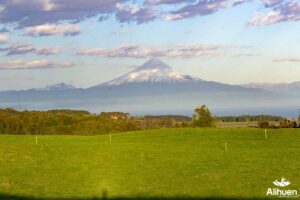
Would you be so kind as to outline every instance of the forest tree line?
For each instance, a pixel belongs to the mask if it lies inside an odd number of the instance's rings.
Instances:
[[[11,109],[0,109],[0,134],[48,134],[46,135],[60,134],[85,135],[102,134],[113,132],[133,131],[140,130],[140,127],[137,120],[129,118],[127,113],[114,112],[112,113],[102,113],[98,115],[92,114],[86,111],[62,110],[38,111],[25,111],[21,112]]]
[[[8,108],[6,109],[0,109],[0,134],[26,134],[49,135],[91,135],[104,134],[114,132],[121,132],[143,130],[161,128],[172,128],[176,123],[179,120],[184,123],[184,121],[189,119],[188,117],[173,115],[160,116],[154,117],[156,116],[132,117],[128,113],[118,112],[103,112],[99,114],[93,114],[87,111],[75,110],[60,110],[38,111],[19,111]]]
[[[75,110],[60,110],[38,111],[19,111],[12,109],[0,109],[0,134],[26,134],[49,135],[93,135],[110,133],[115,132],[121,132],[142,130],[162,128],[198,127],[213,127],[217,121],[232,122],[259,121],[258,127],[263,128],[295,128],[299,126],[297,122],[286,119],[282,117],[263,115],[252,116],[248,115],[238,116],[213,117],[208,108],[204,105],[195,109],[194,117],[189,117],[174,115],[147,116],[139,117],[131,117],[128,113],[118,112],[103,112],[99,114],[93,114],[87,111]],[[272,122],[278,122],[279,126],[275,126]]]
[[[214,118],[218,121],[225,122],[245,122],[262,121],[266,121],[279,122],[283,120],[285,120],[285,118],[280,116],[264,115],[241,115],[239,116],[224,116],[216,117]]]

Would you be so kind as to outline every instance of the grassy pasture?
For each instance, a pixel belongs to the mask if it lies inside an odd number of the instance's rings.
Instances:
[[[291,187],[300,191],[300,129],[280,129],[268,130],[268,138],[265,139],[264,130],[243,128],[237,129],[224,129],[214,128],[200,129],[185,128],[181,129],[164,129],[116,134],[112,134],[112,142],[110,142],[109,135],[89,136],[38,136],[37,144],[34,136],[0,135],[0,198],[7,199],[17,199],[14,195],[19,196],[19,199],[42,198],[47,199],[66,198],[91,199],[95,197],[114,198],[120,197],[129,198],[166,198],[175,199],[180,197],[184,198],[255,198],[265,198],[267,188],[272,186],[273,181],[284,177],[291,181]],[[225,142],[229,145],[226,153],[224,146]]]

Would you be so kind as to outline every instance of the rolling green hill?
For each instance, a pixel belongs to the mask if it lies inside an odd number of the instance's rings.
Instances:
[[[230,198],[266,198],[267,187],[272,187],[272,182],[284,177],[292,182],[289,187],[300,190],[300,129],[278,129],[268,130],[268,138],[265,139],[264,129],[197,129],[188,128],[184,129],[163,129],[117,134],[112,134],[111,143],[109,135],[91,136],[38,136],[37,141],[35,136],[0,135],[0,198],[13,199],[14,194],[22,199],[34,197],[39,198],[92,198],[97,197],[114,198],[119,197],[134,198],[138,197],[147,198],[151,197],[172,198],[205,198],[209,197]],[[225,141],[227,145],[227,153],[225,149]]]

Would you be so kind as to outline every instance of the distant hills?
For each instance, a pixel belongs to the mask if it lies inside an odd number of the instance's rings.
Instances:
[[[266,90],[277,93],[282,94],[290,94],[299,95],[300,87],[300,80],[299,82],[285,83],[253,83],[242,85],[243,86],[249,88],[257,88]]]
[[[111,81],[99,84],[95,86],[85,89],[77,88],[71,85],[63,83],[48,86],[44,88],[33,89],[21,91],[10,91],[0,92],[0,106],[21,109],[58,109],[62,108],[77,109],[84,109],[92,112],[109,111],[122,111],[140,114],[187,114],[187,112],[192,112],[193,108],[199,105],[205,104],[216,110],[230,110],[235,113],[224,113],[227,114],[243,114],[242,110],[253,112],[248,114],[282,114],[268,111],[263,112],[261,108],[291,107],[296,110],[300,102],[299,87],[299,83],[275,85],[258,84],[240,85],[232,85],[209,81],[181,73],[176,71],[158,59],[151,59],[143,65]],[[254,107],[258,112],[253,111]]]
[[[70,84],[60,83],[57,84],[49,85],[44,88],[38,88],[33,90],[42,91],[61,91],[70,90],[77,89],[76,87]]]

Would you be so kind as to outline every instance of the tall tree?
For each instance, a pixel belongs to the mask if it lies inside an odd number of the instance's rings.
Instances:
[[[214,125],[214,121],[213,117],[211,113],[206,105],[202,105],[202,106],[195,109],[195,113],[193,115],[193,119],[192,126],[197,127],[213,127]]]

